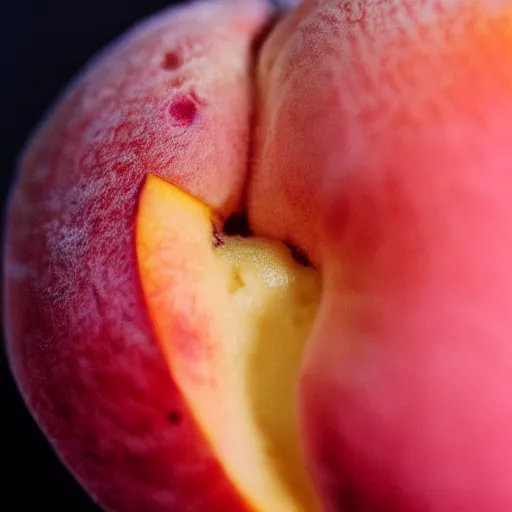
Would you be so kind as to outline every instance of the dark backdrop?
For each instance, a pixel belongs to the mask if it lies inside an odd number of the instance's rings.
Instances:
[[[2,213],[14,172],[16,156],[36,123],[71,77],[100,49],[139,19],[175,2],[162,0],[90,0],[79,2],[68,0],[3,0],[0,4],[0,84],[1,175]],[[0,458],[4,475],[0,500],[0,510],[7,512],[20,512],[34,510],[67,510],[71,512],[88,512],[99,511],[63,467],[28,413],[11,377],[2,348],[0,372],[2,396],[0,414],[2,448]]]

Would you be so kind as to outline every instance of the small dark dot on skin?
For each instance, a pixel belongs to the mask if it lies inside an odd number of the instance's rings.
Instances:
[[[169,108],[169,112],[172,117],[177,125],[184,126],[188,126],[192,124],[196,118],[197,114],[197,106],[194,101],[190,98],[186,96],[180,96],[173,100]]]
[[[167,416],[168,421],[172,424],[177,425],[181,423],[183,419],[182,414],[178,411],[170,411]]]
[[[165,53],[161,66],[164,70],[171,71],[178,69],[182,65],[182,61],[181,56],[177,53],[172,51],[168,51],[170,52]]]
[[[311,266],[311,264],[308,258],[304,252],[299,248],[290,244],[287,244],[290,249],[291,253],[293,259],[301,265],[306,267]]]

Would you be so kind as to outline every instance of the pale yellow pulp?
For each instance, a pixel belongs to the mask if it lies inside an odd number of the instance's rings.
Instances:
[[[198,423],[230,480],[254,510],[262,512],[315,512],[320,509],[302,458],[297,425],[295,389],[304,345],[310,333],[320,300],[321,286],[318,272],[294,260],[286,244],[257,238],[226,237],[222,246],[214,247],[211,229],[211,214],[206,207],[183,192],[162,180],[154,178],[145,188],[160,187],[144,191],[138,221],[138,255],[142,281],[149,310],[172,373]]]

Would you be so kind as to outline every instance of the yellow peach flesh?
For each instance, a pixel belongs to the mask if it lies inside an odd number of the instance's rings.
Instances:
[[[149,176],[141,195],[136,232],[137,255],[142,286],[152,323],[171,372],[212,449],[222,464],[227,476],[252,509],[264,512],[312,512],[320,509],[302,460],[295,418],[294,393],[302,351],[311,329],[320,298],[320,280],[316,270],[301,265],[293,259],[288,248],[283,243],[256,238],[225,237],[222,245],[215,247],[212,229],[213,216],[208,208],[181,190],[159,178]]]

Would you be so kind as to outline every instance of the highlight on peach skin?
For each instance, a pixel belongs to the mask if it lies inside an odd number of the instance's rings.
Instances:
[[[125,512],[371,512],[509,512],[512,508],[512,201],[512,8],[506,0],[308,0],[283,3],[278,10],[269,0],[202,0],[164,11],[139,24],[91,62],[73,82],[25,146],[9,205],[4,248],[4,317],[10,366],[27,406],[66,467],[104,510]]]

